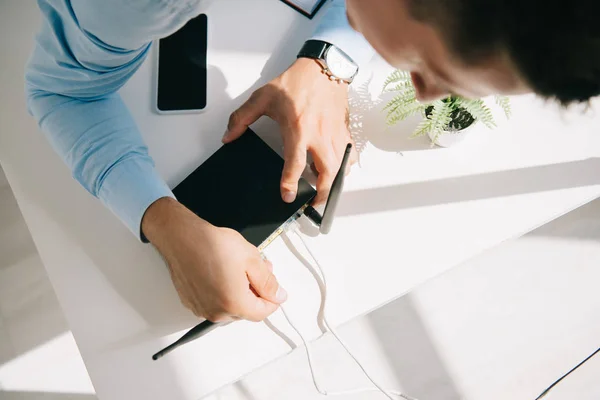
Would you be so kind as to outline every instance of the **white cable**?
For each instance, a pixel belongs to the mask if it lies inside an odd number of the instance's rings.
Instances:
[[[350,350],[331,325],[326,316],[327,284],[325,273],[317,259],[305,242],[301,235],[297,230],[297,223],[292,223],[292,230],[301,242],[304,248],[308,253],[314,262],[323,281],[323,321],[325,326],[347,353],[355,362],[362,371],[368,380],[373,384],[374,388],[364,388],[335,392],[328,392],[320,387],[317,381],[315,373],[312,359],[308,343],[297,327],[292,322],[283,306],[280,307],[285,318],[290,325],[300,337],[304,345],[313,382],[316,389],[320,394],[336,396],[370,392],[379,392],[383,394],[390,400],[396,400],[393,396],[397,396],[409,400],[417,400],[396,390],[391,390],[385,389],[376,382]]]

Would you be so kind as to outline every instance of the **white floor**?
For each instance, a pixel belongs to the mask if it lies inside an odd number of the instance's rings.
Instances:
[[[340,328],[340,333],[368,369],[388,388],[401,390],[421,400],[482,399],[533,399],[547,386],[600,346],[600,299],[597,288],[600,274],[600,204],[598,200],[520,239],[507,243],[429,282],[408,295]],[[4,177],[0,171],[0,400],[94,400],[94,390],[18,208]],[[303,348],[298,348],[289,356],[275,362],[214,394],[210,400],[265,400],[269,399],[306,400],[323,398],[313,388]],[[319,382],[325,390],[334,391],[370,386],[330,334],[310,346],[313,353]],[[575,372],[547,396],[547,400],[600,399],[600,358],[599,354]],[[337,397],[351,400],[384,398],[378,393],[361,393]]]
[[[93,388],[48,278],[5,177],[0,167],[0,400],[31,400],[35,399],[54,400],[81,400],[95,397]],[[91,396],[80,396],[87,393]]]

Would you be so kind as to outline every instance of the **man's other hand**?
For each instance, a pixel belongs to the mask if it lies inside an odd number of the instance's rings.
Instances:
[[[253,93],[246,103],[231,115],[223,142],[228,143],[240,137],[250,125],[264,115],[268,116],[279,123],[283,138],[285,163],[280,185],[282,199],[287,202],[294,201],[298,188],[298,182],[306,166],[307,152],[311,154],[314,161],[313,168],[318,172],[316,205],[324,203],[327,198],[333,180],[340,167],[347,143],[352,142],[348,127],[348,84],[333,82],[322,72],[322,68],[314,59],[300,58],[284,73]],[[358,158],[354,149],[349,163],[354,164]]]
[[[182,303],[199,317],[205,318],[213,322],[223,322],[238,319],[261,321],[275,311],[288,297],[285,291],[277,282],[270,262],[262,258],[258,250],[234,230],[216,227],[201,219],[171,197],[158,200],[149,207],[144,216],[142,223],[142,229],[145,235],[163,256],[169,268],[172,280]]]

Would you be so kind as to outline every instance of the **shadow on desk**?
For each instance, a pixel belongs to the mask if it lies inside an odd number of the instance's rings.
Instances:
[[[462,397],[436,347],[412,300],[411,295],[408,294],[366,315],[365,319],[369,322],[378,338],[383,351],[387,356],[387,360],[396,377],[402,386],[403,392],[418,399],[431,399],[460,400]]]
[[[591,158],[584,160],[473,175],[421,182],[348,192],[343,195],[337,215],[342,216],[348,216],[446,204],[550,191],[596,185],[600,185],[600,158]]]
[[[577,241],[594,242],[600,242],[600,198],[589,203],[570,212],[569,214],[554,222],[543,226],[529,233],[529,236],[541,238],[549,238],[568,239]]]

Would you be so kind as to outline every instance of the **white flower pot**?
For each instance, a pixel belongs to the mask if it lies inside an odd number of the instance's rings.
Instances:
[[[434,141],[434,135],[429,131],[428,135],[433,144],[442,147],[446,148],[451,147],[463,141],[467,136],[469,132],[475,124],[474,123],[466,128],[459,131],[446,131],[442,134],[437,137],[437,140]]]

